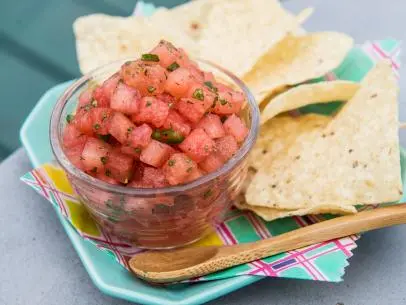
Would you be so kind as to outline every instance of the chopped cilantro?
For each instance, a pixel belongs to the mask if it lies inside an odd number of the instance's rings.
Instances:
[[[223,99],[219,99],[221,105],[225,105],[229,102],[227,100]]]
[[[141,59],[141,60],[146,61],[159,62],[159,60],[160,60],[158,55],[154,54],[146,53],[147,54],[142,54]]]
[[[216,104],[218,100],[218,96],[216,96],[213,101],[213,103],[211,107],[213,108],[216,107]]]
[[[213,192],[211,191],[213,190],[209,189],[208,190],[204,192],[203,197],[205,199],[206,199],[211,196]]]
[[[74,117],[74,115],[70,114],[69,113],[66,117],[66,119],[67,123],[71,123],[73,121]]]
[[[113,223],[117,223],[117,220],[112,217],[109,216],[108,218],[107,216],[107,220]]]
[[[219,88],[215,87],[211,81],[208,81],[204,82],[204,85],[209,88],[212,92],[217,93],[218,89]]]
[[[105,170],[105,174],[107,177],[111,177],[111,171],[108,169]]]
[[[168,66],[167,69],[167,70],[171,72],[179,68],[180,67],[178,63],[176,62],[174,62]]]
[[[151,138],[164,143],[171,144],[179,144],[184,141],[184,136],[180,133],[171,128],[169,129],[157,129],[152,133]]]
[[[112,199],[109,199],[105,201],[105,205],[109,208],[112,208],[113,204],[113,203]]]
[[[108,157],[106,156],[102,156],[100,159],[103,165],[104,164],[105,165],[107,163],[108,159]]]
[[[87,104],[83,106],[81,106],[81,109],[83,109],[87,112],[92,108],[91,104]]]
[[[134,128],[133,127],[129,127],[128,129],[127,127],[127,133],[131,133],[132,132]]]
[[[134,151],[137,153],[141,153],[141,148],[140,147],[136,147],[135,149],[134,147]]]
[[[175,165],[176,161],[172,159],[168,160],[168,166],[169,166],[171,167]]]
[[[203,101],[204,99],[204,94],[202,89],[200,88],[199,88],[195,90],[192,96],[193,98]]]
[[[156,88],[152,86],[148,86],[148,88],[147,89],[149,93],[153,93],[156,89]]]
[[[96,131],[97,130],[101,128],[100,124],[97,123],[93,125],[93,127]]]
[[[151,136],[151,138],[159,141],[161,138],[161,134],[160,130],[156,129],[157,130],[154,130]]]
[[[109,134],[105,135],[97,135],[98,138],[105,142],[108,142],[110,139],[111,135]]]

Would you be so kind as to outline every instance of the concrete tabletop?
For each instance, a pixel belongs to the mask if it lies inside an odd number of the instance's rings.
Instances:
[[[32,168],[23,149],[19,149],[0,165],[0,252],[0,305],[57,305],[85,304],[90,305],[109,304],[122,305],[130,303],[103,295],[92,283],[81,263],[50,205],[30,188],[22,186],[19,177]],[[342,283],[336,284],[307,281],[285,280],[268,278],[209,303],[215,305],[304,305],[334,305],[342,303],[346,305],[359,305],[406,304],[406,292],[404,284],[406,280],[406,225],[381,230],[366,234],[361,238]],[[374,0],[289,0],[284,5],[295,12],[307,6],[312,6],[316,8],[314,15],[306,25],[308,31],[327,30],[342,31],[351,34],[359,44],[368,39],[378,39],[393,38],[404,40],[406,34],[404,30],[405,20],[406,2],[399,0],[386,1]],[[401,78],[400,117],[402,121],[406,121],[406,78]],[[406,132],[401,130],[401,143],[406,148]]]

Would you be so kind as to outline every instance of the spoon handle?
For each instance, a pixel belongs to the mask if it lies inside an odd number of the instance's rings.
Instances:
[[[240,245],[243,247],[225,247],[220,250],[215,260],[220,260],[224,259],[225,264],[232,262],[233,264],[228,266],[224,266],[222,269],[280,253],[325,241],[350,235],[390,226],[402,224],[406,224],[406,204],[399,204],[392,206],[365,211],[356,214],[338,217],[295,230],[278,236],[248,244]],[[231,256],[234,259],[230,260]]]

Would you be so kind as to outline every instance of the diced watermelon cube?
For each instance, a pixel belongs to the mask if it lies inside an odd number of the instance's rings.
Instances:
[[[112,113],[113,115],[113,110],[109,108],[92,108],[89,112],[91,116],[92,120],[92,128],[94,133],[101,135],[105,135],[109,133],[108,130],[109,123]]]
[[[155,95],[159,94],[163,92],[168,72],[158,64],[139,60],[136,61],[131,61],[126,63],[121,67],[120,74],[124,82],[128,85],[138,90],[142,96],[151,95]]]
[[[184,182],[186,183],[187,182],[191,182],[203,176],[204,174],[204,172],[200,169],[197,167],[195,167],[191,172],[190,174]]]
[[[71,124],[72,125],[73,125],[82,133],[89,136],[93,136],[94,135],[93,126],[93,118],[89,108],[84,108],[77,111]]]
[[[103,90],[105,95],[106,96],[110,99],[114,92],[120,80],[120,76],[119,73],[115,73],[109,78],[105,81],[103,82],[102,87]]]
[[[200,83],[204,82],[204,74],[197,66],[191,65],[188,68],[192,77],[194,80],[195,81]]]
[[[160,187],[164,187],[168,185],[168,183],[166,180],[163,170],[159,168],[147,167],[145,167],[143,173],[142,180],[145,184],[150,185],[155,188]]]
[[[178,49],[177,47],[179,54],[180,52],[179,60],[179,64],[181,67],[185,67],[196,66],[196,67],[198,66],[197,63],[190,59],[185,50],[184,49],[179,47]]]
[[[225,92],[219,92],[218,95],[218,100],[217,100],[213,109],[213,113],[225,115],[237,113],[240,111],[244,101],[244,96],[237,93],[233,91],[234,93],[230,92],[232,91],[229,91]]]
[[[163,128],[168,129],[172,129],[180,133],[184,136],[186,136],[190,133],[191,129],[190,125],[188,123],[176,110],[170,109],[168,115],[164,124],[163,123]]]
[[[119,112],[116,112],[111,116],[108,128],[108,132],[116,139],[122,144],[125,145],[127,144],[129,139],[129,135],[131,134],[132,130],[134,130],[135,126],[125,115]]]
[[[212,153],[203,161],[198,165],[205,171],[209,173],[215,171],[221,167],[222,167],[224,163],[221,157],[216,153]]]
[[[112,97],[113,93],[117,86],[120,79],[120,74],[116,73],[113,75],[105,81],[103,82],[102,86],[96,88],[93,93],[93,98],[98,102],[97,105],[99,107],[109,107],[110,103],[111,95]]]
[[[219,116],[214,114],[208,113],[200,120],[196,127],[197,128],[201,128],[213,139],[222,137],[226,134],[224,130],[223,125]]]
[[[105,94],[102,87],[98,86],[97,86],[93,92],[93,97],[96,102],[96,105],[103,105],[103,107],[109,107],[110,100]]]
[[[180,149],[187,154],[190,158],[196,162],[200,162],[204,160],[213,151],[215,143],[207,134],[203,129],[198,128],[193,130],[184,140],[179,146]]]
[[[93,138],[89,137],[86,142],[82,152],[82,162],[85,170],[87,170],[95,174],[101,170],[106,162],[108,158],[109,153],[111,149],[110,145],[98,139]]]
[[[141,166],[137,168],[141,169],[139,170],[140,174],[131,181],[128,186],[136,188],[155,188],[164,187],[168,185],[168,183],[166,180],[163,170],[159,168],[155,168],[147,166]]]
[[[223,137],[215,140],[216,145],[215,148],[216,152],[224,162],[228,161],[237,151],[239,147],[238,148],[238,143],[234,137],[230,135],[227,135]]]
[[[164,40],[161,40],[157,46],[149,52],[149,53],[158,55],[159,59],[159,65],[166,69],[172,64],[176,62],[178,65],[179,58],[181,54],[175,46],[169,42]]]
[[[142,148],[147,146],[151,140],[151,136],[153,131],[151,127],[150,126],[146,124],[141,124],[143,125],[134,128],[130,134],[128,140],[129,145],[134,148],[141,147],[143,147]]]
[[[206,109],[203,101],[191,98],[182,98],[177,102],[176,107],[177,111],[187,119],[193,123],[197,123],[204,115],[206,113]]]
[[[135,147],[124,145],[120,147],[120,151],[125,154],[133,157],[134,159],[139,160],[141,153],[142,149],[139,147]]]
[[[78,145],[82,145],[83,146],[87,139],[87,136],[85,135],[77,129],[75,125],[71,124],[67,124],[63,132],[63,145],[65,148],[69,148],[74,147]]]
[[[157,127],[161,127],[164,123],[168,115],[169,111],[169,105],[164,102],[154,97],[148,97],[150,96],[142,98],[140,105],[139,113],[132,116],[133,122],[149,123]]]
[[[249,131],[242,120],[237,116],[233,114],[227,118],[223,125],[224,128],[226,132],[226,134],[232,135],[237,141],[238,142],[243,142],[247,135]]]
[[[141,161],[149,165],[156,167],[160,167],[169,157],[173,149],[168,145],[155,140],[151,140],[147,147],[145,147],[142,151],[140,158]]]
[[[193,78],[190,72],[187,68],[179,68],[168,74],[168,79],[166,80],[165,87],[165,91],[169,93],[173,96],[179,98],[184,97],[188,91],[193,82]]]
[[[122,153],[117,150],[112,150],[109,154],[106,161],[104,162],[105,166],[105,175],[126,184],[130,181],[132,174],[134,161],[132,157]]]
[[[212,72],[203,72],[204,76],[204,82],[209,82],[213,85],[215,84],[215,80],[214,75]]]
[[[90,87],[85,90],[79,95],[77,109],[79,109],[84,106],[90,104],[93,100],[93,92],[95,88],[94,87]]]
[[[74,146],[66,147],[64,148],[64,152],[67,157],[74,166],[78,168],[83,170],[84,168],[84,166],[82,162],[82,153],[85,145],[84,141],[83,143],[80,143]]]
[[[148,167],[147,165],[141,162],[136,162],[134,166],[132,181],[142,180],[143,174],[145,168]]]
[[[166,103],[167,103],[170,108],[175,104],[176,100],[173,96],[168,93],[164,92],[164,93],[157,95],[156,98]]]
[[[187,96],[204,102],[203,106],[204,104],[205,111],[209,110],[214,104],[214,102],[217,98],[216,94],[208,89],[208,87],[196,83],[192,85],[191,86],[188,91]]]
[[[192,160],[184,153],[176,153],[171,155],[169,159],[164,163],[163,169],[166,178],[170,185],[175,185],[180,184],[186,181],[188,176],[190,175],[195,168],[197,168],[197,164]]]
[[[114,92],[111,98],[110,105],[111,108],[126,114],[133,114],[137,113],[139,106],[141,96],[137,90],[127,85],[120,81]]]
[[[218,82],[214,81],[213,84],[216,88],[217,88],[218,92],[226,92],[233,91],[233,89],[229,86],[223,83]]]

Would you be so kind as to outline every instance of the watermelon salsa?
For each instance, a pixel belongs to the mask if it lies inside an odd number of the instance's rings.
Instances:
[[[248,129],[239,114],[245,100],[245,94],[217,81],[212,73],[200,70],[198,64],[189,58],[181,48],[177,48],[167,41],[160,41],[158,45],[148,53],[142,54],[141,58],[124,63],[118,71],[101,84],[90,87],[80,94],[75,112],[66,117],[67,124],[63,131],[62,144],[64,152],[73,165],[95,178],[114,185],[123,185],[134,188],[157,188],[173,186],[188,183],[220,168],[236,153],[248,134]]]

